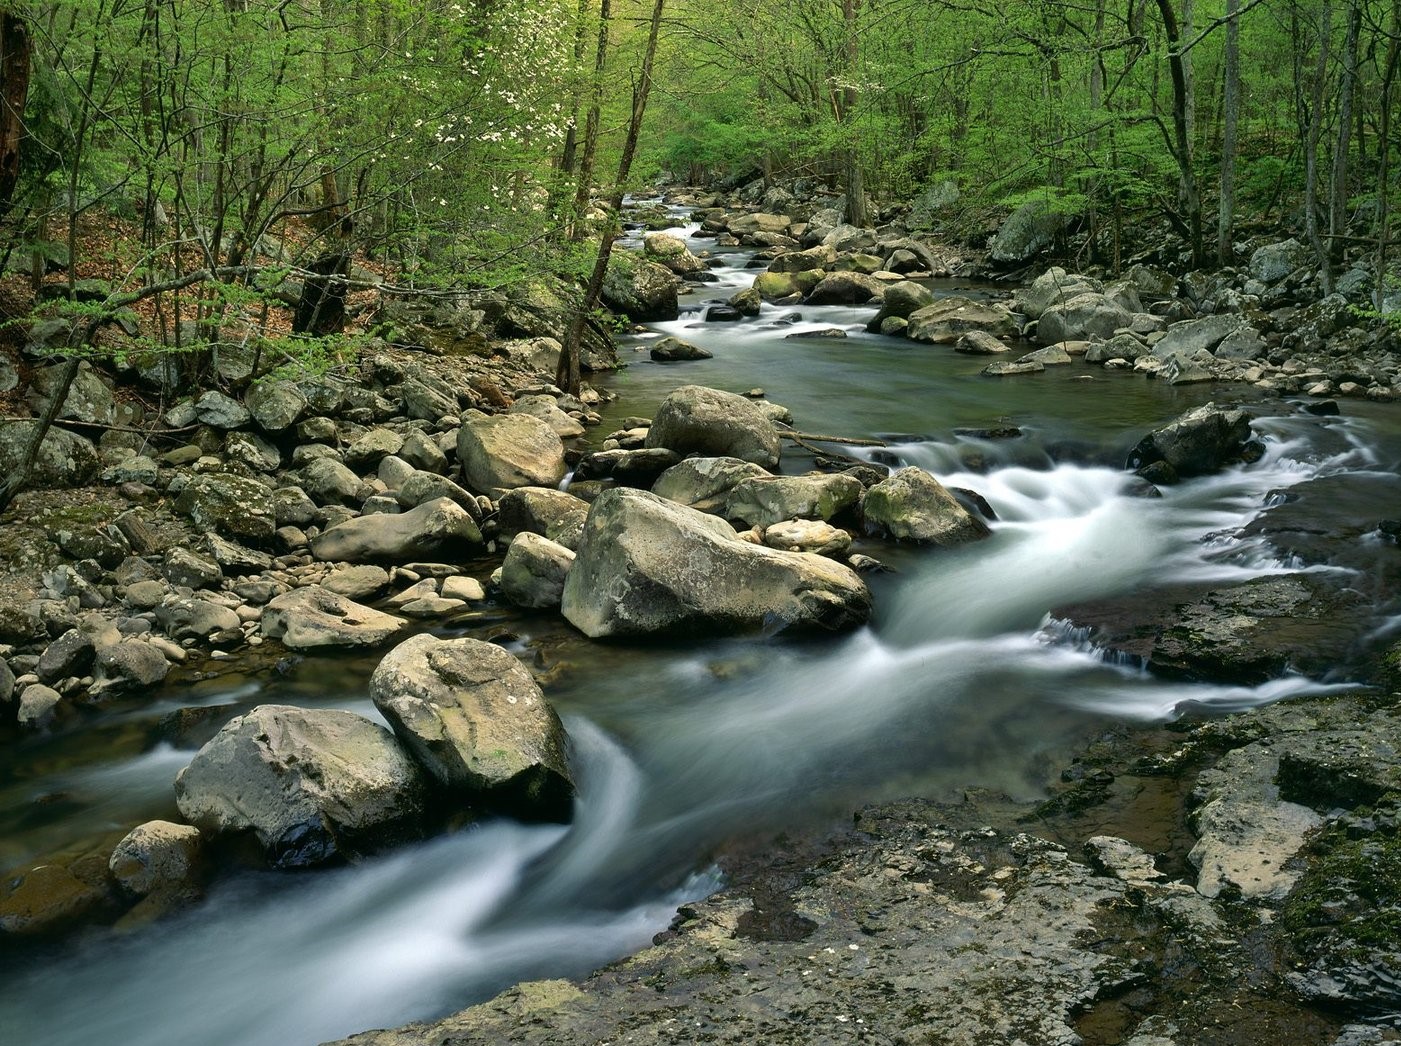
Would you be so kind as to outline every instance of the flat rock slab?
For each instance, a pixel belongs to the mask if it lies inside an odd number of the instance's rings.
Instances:
[[[340,1046],[417,1046],[422,1043],[641,1043],[705,1042],[781,1046],[858,1042],[1023,1043],[1068,1045],[1082,1041],[1074,1029],[1075,1012],[1130,980],[1129,963],[1092,950],[1097,913],[1123,899],[1126,887],[1116,880],[1093,875],[1059,848],[1031,836],[952,831],[897,809],[863,813],[858,828],[875,833],[868,845],[853,845],[824,859],[789,896],[758,901],[735,893],[686,906],[660,943],[576,985],[563,981],[528,982],[441,1022],[353,1036]]]
[[[327,648],[362,648],[379,646],[406,625],[406,620],[361,605],[318,584],[291,591],[275,598],[264,609],[260,626],[263,637],[278,640],[291,649],[303,650]]]
[[[1337,586],[1324,575],[1295,574],[1258,578],[1233,586],[1176,586],[1120,598],[1054,609],[1053,616],[1090,629],[1090,639],[1103,648],[1142,660],[1150,670],[1166,676],[1215,682],[1259,684],[1291,670],[1320,675],[1351,663],[1361,652],[1360,642],[1369,625],[1360,594]]]

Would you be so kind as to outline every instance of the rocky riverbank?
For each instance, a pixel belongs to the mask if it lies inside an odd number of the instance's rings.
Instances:
[[[465,627],[490,600],[554,613],[589,638],[848,631],[871,615],[869,539],[951,548],[988,536],[988,505],[975,490],[949,490],[923,470],[855,463],[765,396],[680,384],[655,413],[593,440],[604,394],[566,395],[545,380],[559,346],[544,330],[556,313],[536,301],[462,317],[413,316],[346,375],[256,381],[239,397],[203,391],[165,411],[155,432],[112,426],[96,445],[75,431],[114,425],[123,375],[84,370],[48,446],[42,480],[7,525],[0,706],[13,736],[74,729],[106,702],[140,700],[169,675],[355,649],[389,649],[369,686],[390,730],[354,714],[262,705],[222,726],[175,783],[183,823],[138,825],[104,859],[16,868],[0,895],[0,932],[37,939],[93,922],[154,917],[197,896],[212,869],[249,841],[257,861],[284,868],[344,862],[485,814],[567,819],[573,787],[561,722],[518,659],[489,643],[412,633]],[[1176,733],[1132,734],[1066,771],[1069,787],[1038,811],[983,795],[955,808],[915,802],[863,812],[854,830],[772,862],[733,861],[733,891],[687,910],[667,942],[581,986],[527,985],[430,1033],[470,1041],[582,1041],[628,1029],[648,1041],[700,1018],[705,1034],[779,1041],[827,1021],[830,1040],[961,1041],[1020,1033],[1027,1042],[1199,1041],[1234,1003],[1264,1007],[1257,1035],[1303,1018],[1328,1043],[1339,1022],[1300,1011],[1290,992],[1364,1016],[1385,1008],[1390,952],[1338,966],[1378,930],[1329,919],[1367,904],[1332,892],[1374,806],[1391,802],[1386,754],[1363,745],[1356,721],[1391,729],[1386,701],[1356,696]],[[823,213],[730,212],[698,201],[696,242],[655,233],[615,269],[608,300],[632,319],[674,317],[680,279],[705,283],[704,237],[758,248],[755,286],[705,308],[704,323],[729,323],[771,305],[864,304],[877,332],[988,356],[1044,343],[987,375],[1035,374],[1057,364],[1171,382],[1220,381],[1231,399],[1301,394],[1326,413],[1334,395],[1389,401],[1399,386],[1394,342],[1360,328],[1345,300],[1315,323],[1307,270],[1273,263],[1290,245],[1259,245],[1247,272],[1175,278],[1141,264],[1122,282],[1052,268],[1006,302],[932,297],[926,278],[973,265],[900,230],[851,230]],[[1335,574],[1304,573],[1210,588],[1173,586],[1124,607],[1078,603],[1056,612],[1067,630],[1165,675],[1256,684],[1290,668],[1386,679],[1388,653],[1360,609],[1391,605],[1401,587],[1393,506],[1385,493],[1321,535],[1302,523],[1330,498],[1325,482],[1260,517],[1260,536],[1301,565],[1369,570],[1366,591]],[[1156,422],[1125,462],[1144,494],[1260,455],[1249,412],[1224,401]],[[1291,769],[1345,750],[1347,767],[1300,772],[1366,782],[1347,795],[1282,785],[1268,754],[1288,751]],[[1173,782],[1149,823],[1119,804],[1118,781],[1159,775]],[[652,351],[670,367],[705,357],[679,342]],[[812,472],[783,475],[783,452],[817,451]],[[13,456],[31,422],[0,427],[0,450]],[[1207,983],[1207,1002],[1174,1004],[1179,988]],[[36,405],[53,373],[38,367],[27,378]],[[1194,876],[1180,851],[1193,810]],[[1286,952],[1315,974],[1284,980]],[[1231,836],[1242,823],[1268,828],[1269,838]],[[1355,888],[1394,899],[1386,878]],[[1383,815],[1371,842],[1390,845]],[[423,1029],[381,1041],[422,1041]]]

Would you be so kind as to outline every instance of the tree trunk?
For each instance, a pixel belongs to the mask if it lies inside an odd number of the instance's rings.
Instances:
[[[594,173],[601,116],[601,105],[610,32],[611,0],[600,0],[599,27],[589,110],[587,115],[583,151],[580,161],[573,208],[571,213],[572,227],[569,231],[571,239],[577,242],[583,239],[586,231],[584,219],[587,210]]]
[[[846,193],[846,220],[855,227],[866,227],[872,223],[867,205],[858,146],[850,137],[854,132],[850,125],[856,106],[858,94],[855,82],[859,57],[859,38],[857,25],[862,0],[842,0],[844,36],[843,54],[846,82],[841,91],[840,121],[848,125],[842,159],[843,177]]]
[[[1190,100],[1185,57],[1181,49],[1181,36],[1172,0],[1156,0],[1163,23],[1169,49],[1168,56],[1173,89],[1173,146],[1171,150],[1179,168],[1183,206],[1190,239],[1194,266],[1202,266],[1205,260],[1200,194],[1194,172],[1189,119]]]
[[[627,181],[630,174],[652,83],[652,72],[665,0],[654,0],[647,45],[639,78],[633,92],[633,104],[626,137],[610,199],[610,219],[602,234],[598,250],[582,304],[573,317],[558,359],[555,384],[571,395],[578,395],[581,384],[581,349],[584,331],[590,315],[598,305],[612,252],[614,223],[621,210]]]
[[[31,66],[32,43],[25,21],[8,12],[0,16],[0,218],[7,214],[20,176],[21,144],[24,134],[24,113]]]
[[[1350,0],[1348,10],[1338,102],[1337,123],[1337,135],[1329,184],[1329,234],[1328,257],[1330,265],[1336,265],[1342,261],[1347,219],[1348,160],[1351,143],[1353,99],[1357,74],[1361,8],[1360,0]]]
[[[1390,215],[1389,201],[1391,116],[1393,91],[1398,66],[1401,62],[1401,0],[1394,0],[1391,15],[1390,41],[1382,83],[1378,132],[1380,155],[1377,183],[1377,193],[1379,204],[1374,296],[1374,306],[1380,310],[1384,301],[1386,285],[1386,268],[1389,239]]]
[[[1331,0],[1323,0],[1319,17],[1318,50],[1312,87],[1305,145],[1305,194],[1304,198],[1306,238],[1314,251],[1321,269],[1325,293],[1330,293],[1332,288],[1331,268],[1319,227],[1318,150],[1323,123],[1323,112],[1331,32]]]
[[[1238,0],[1226,0],[1226,41],[1224,83],[1222,150],[1220,175],[1217,238],[1217,256],[1220,265],[1230,265],[1233,260],[1234,181],[1236,164],[1240,90]]]

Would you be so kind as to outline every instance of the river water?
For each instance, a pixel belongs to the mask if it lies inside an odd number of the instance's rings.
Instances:
[[[743,323],[704,323],[705,306],[751,281],[739,252],[722,256],[718,282],[689,297],[685,316],[625,345],[637,361],[609,383],[620,395],[602,431],[628,414],[649,414],[673,386],[694,382],[742,392],[757,385],[792,410],[802,431],[885,439],[888,448],[859,452],[882,462],[925,466],[947,484],[978,490],[998,514],[990,540],[949,552],[860,544],[896,569],[871,579],[878,607],[871,625],[849,636],[806,640],[766,637],[659,644],[589,644],[554,617],[487,608],[437,631],[499,637],[540,672],[569,729],[582,788],[571,827],[488,822],[348,868],[310,874],[243,873],[221,879],[203,905],[163,922],[18,961],[0,977],[0,1025],[6,1042],[59,1046],[111,1041],[163,1046],[295,1046],[450,1011],[528,977],[577,975],[647,943],[681,903],[720,886],[713,855],[732,842],[834,821],[865,801],[911,794],[946,796],[977,786],[1025,799],[1039,795],[1068,745],[1107,720],[1166,720],[1182,705],[1228,711],[1343,684],[1288,676],[1254,688],[1165,682],[1105,657],[1047,617],[1053,607],[1173,580],[1235,580],[1292,569],[1267,547],[1240,536],[1241,528],[1288,488],[1323,475],[1397,473],[1401,438],[1389,410],[1363,404],[1336,418],[1314,418],[1282,403],[1259,405],[1264,461],[1141,498],[1120,464],[1144,430],[1229,389],[1169,385],[1077,365],[1008,380],[981,377],[982,360],[863,332],[872,309],[774,309]],[[226,675],[114,708],[80,735],[27,741],[0,777],[0,867],[107,837],[149,817],[174,815],[169,782],[218,723],[264,700],[346,708],[377,718],[365,691],[372,660],[312,659],[279,674]],[[645,348],[660,333],[673,333],[715,351],[709,361],[656,366]],[[158,728],[162,715],[193,706],[213,711],[194,734]],[[1019,426],[1017,439],[988,439],[965,430]],[[786,337],[833,326],[848,330],[847,339]],[[1395,627],[1395,607],[1377,607],[1378,628]],[[811,460],[791,453],[784,469],[801,472]]]

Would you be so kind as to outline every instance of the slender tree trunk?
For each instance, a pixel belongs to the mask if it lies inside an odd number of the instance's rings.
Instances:
[[[609,203],[610,219],[602,233],[598,250],[583,302],[572,318],[559,358],[556,371],[556,384],[571,395],[578,395],[581,384],[581,347],[586,324],[599,302],[612,250],[616,217],[621,210],[627,181],[631,171],[652,84],[652,72],[665,0],[654,0],[648,39],[639,78],[633,92],[633,103],[626,137]]]
[[[1189,91],[1180,30],[1171,0],[1156,0],[1163,23],[1169,49],[1168,56],[1173,89],[1173,154],[1179,169],[1184,211],[1190,238],[1194,266],[1202,266],[1205,260],[1200,194],[1194,171],[1189,119]]]
[[[1240,93],[1238,0],[1226,0],[1226,38],[1224,82],[1222,146],[1217,237],[1217,257],[1220,265],[1230,265],[1234,259],[1233,244],[1233,229],[1235,198],[1235,179]]]
[[[1357,74],[1360,25],[1362,15],[1360,0],[1349,0],[1337,110],[1337,133],[1329,186],[1329,234],[1328,255],[1330,266],[1341,262],[1347,221],[1348,171],[1352,126],[1353,104]]]
[[[589,108],[586,121],[583,153],[580,160],[572,214],[573,227],[570,231],[570,238],[577,242],[584,238],[586,231],[585,221],[594,174],[601,117],[601,105],[609,44],[611,13],[611,0],[600,0],[599,25]]]
[[[6,12],[0,16],[0,218],[7,214],[20,176],[21,144],[24,134],[24,114],[31,66],[32,42],[25,22],[16,15]]]
[[[857,143],[852,138],[855,132],[851,124],[855,112],[858,96],[855,80],[858,72],[859,52],[858,22],[862,0],[842,0],[844,38],[843,43],[843,60],[846,81],[841,91],[840,120],[848,125],[842,159],[843,177],[846,193],[846,220],[855,227],[866,227],[872,223],[867,205],[860,153]]]
[[[1390,234],[1390,217],[1389,196],[1390,190],[1391,116],[1393,92],[1398,66],[1401,62],[1401,0],[1393,0],[1391,15],[1390,42],[1383,76],[1380,102],[1381,106],[1378,131],[1380,153],[1377,180],[1377,193],[1379,204],[1374,296],[1374,306],[1380,310],[1385,298],[1387,257]]]
[[[1323,113],[1330,46],[1332,9],[1330,0],[1323,0],[1319,16],[1318,50],[1312,87],[1305,145],[1305,193],[1304,197],[1306,238],[1314,251],[1321,269],[1325,293],[1330,293],[1332,288],[1331,267],[1319,226],[1318,153],[1323,121]]]

